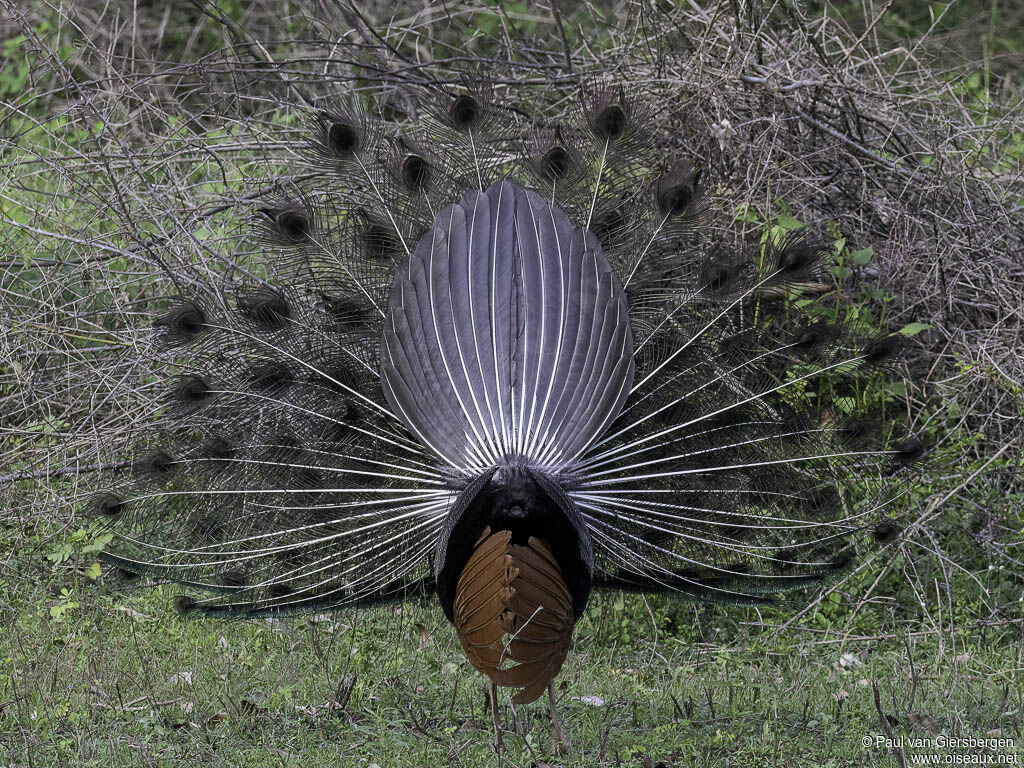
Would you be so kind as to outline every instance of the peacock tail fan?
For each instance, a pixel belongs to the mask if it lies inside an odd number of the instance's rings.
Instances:
[[[524,127],[481,86],[430,96],[416,123],[395,126],[342,99],[309,110],[305,167],[252,207],[250,231],[261,242],[259,258],[217,275],[199,268],[175,280],[179,295],[157,311],[133,350],[163,377],[152,397],[152,433],[141,442],[124,484],[97,494],[90,504],[118,533],[105,559],[124,568],[186,584],[179,609],[206,615],[261,616],[369,603],[433,589],[456,626],[491,603],[468,592],[470,577],[502,580],[513,560],[538,578],[518,588],[527,607],[548,601],[557,648],[520,675],[495,671],[500,683],[524,687],[531,694],[562,665],[570,631],[595,588],[665,591],[700,601],[766,603],[791,590],[827,583],[900,535],[887,510],[906,490],[906,472],[926,450],[865,395],[871,382],[894,371],[900,337],[809,311],[804,287],[820,283],[830,253],[827,244],[803,233],[747,244],[718,219],[698,158],[661,156],[650,133],[648,105],[620,88],[591,84],[582,94],[573,120]],[[491,664],[489,635],[477,643],[468,628],[459,634],[476,666]]]

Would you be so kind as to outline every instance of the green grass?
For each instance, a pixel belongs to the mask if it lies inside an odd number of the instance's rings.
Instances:
[[[228,765],[233,766],[494,766],[482,677],[469,666],[446,620],[431,598],[376,609],[253,623],[179,619],[170,608],[174,586],[137,589],[93,568],[88,553],[50,565],[45,556],[60,552],[67,533],[42,524],[29,531],[5,530],[3,547],[19,554],[0,575],[0,633],[0,764],[18,766]],[[773,633],[793,612],[694,606],[663,597],[597,595],[577,630],[573,650],[558,680],[562,723],[573,747],[558,759],[551,756],[546,700],[519,709],[519,730],[506,736],[505,765],[628,766],[850,766],[899,764],[885,747],[864,747],[863,738],[885,735],[873,697],[874,684],[894,733],[910,739],[954,736],[1015,739],[1015,747],[991,750],[991,754],[1020,755],[1024,654],[1015,622],[981,620],[966,592],[970,578],[953,579],[953,614],[919,612],[897,595],[907,557],[901,554],[869,603],[858,605],[839,593],[790,629]],[[502,695],[502,718],[513,729],[507,694]],[[915,752],[984,754],[985,750],[924,750]]]

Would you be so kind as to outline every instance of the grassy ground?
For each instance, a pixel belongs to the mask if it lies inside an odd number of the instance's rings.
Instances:
[[[106,573],[96,579],[88,558],[52,566],[67,532],[42,525],[30,533],[6,529],[3,549],[20,553],[0,572],[0,633],[0,764],[15,766],[414,766],[495,764],[481,676],[468,665],[444,617],[430,598],[366,611],[251,623],[179,620],[169,608],[175,588],[140,589]],[[511,732],[501,759],[506,765],[627,766],[834,766],[899,765],[899,757],[875,737],[904,736],[907,765],[919,754],[1020,756],[1024,742],[1020,725],[1024,696],[1024,649],[1015,623],[987,622],[975,613],[963,579],[954,580],[955,602],[924,613],[901,601],[898,588],[914,565],[901,554],[869,603],[841,592],[789,628],[774,631],[794,614],[685,605],[669,599],[603,594],[597,597],[578,629],[572,654],[558,681],[561,717],[572,746],[564,756],[552,757],[546,702],[518,708],[518,728],[504,695],[501,716]],[[910,747],[910,738],[1011,738],[1014,744],[988,748]]]

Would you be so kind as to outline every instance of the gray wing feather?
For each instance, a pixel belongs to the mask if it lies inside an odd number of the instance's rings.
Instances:
[[[460,475],[514,463],[561,473],[599,437],[621,409],[634,377],[632,338],[624,293],[593,236],[578,229],[559,208],[537,194],[509,182],[496,183],[485,192],[473,191],[439,213],[396,278],[389,304],[382,354],[382,387],[393,412],[428,447]]]

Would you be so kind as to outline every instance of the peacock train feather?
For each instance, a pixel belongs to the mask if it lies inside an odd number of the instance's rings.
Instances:
[[[151,424],[125,484],[94,496],[94,511],[112,520],[117,536],[105,559],[129,571],[151,574],[186,585],[178,609],[210,616],[262,616],[366,604],[433,589],[472,663],[495,683],[520,689],[514,701],[535,700],[559,671],[592,589],[671,591],[694,600],[754,604],[831,580],[901,533],[886,507],[906,490],[898,471],[922,458],[923,444],[865,405],[864,384],[892,370],[900,338],[807,312],[801,293],[826,268],[827,246],[802,233],[734,249],[708,224],[712,207],[696,158],[662,158],[656,150],[645,105],[618,89],[596,86],[583,95],[575,122],[539,126],[528,135],[479,88],[436,98],[415,125],[399,131],[344,100],[313,110],[308,118],[307,173],[292,177],[251,213],[263,257],[217,278],[200,271],[179,283],[180,298],[156,312],[136,351],[163,374]]]

